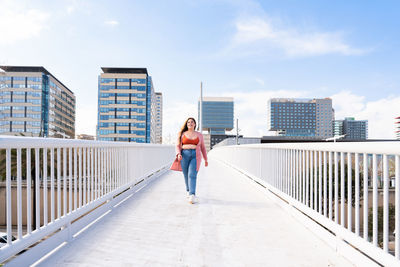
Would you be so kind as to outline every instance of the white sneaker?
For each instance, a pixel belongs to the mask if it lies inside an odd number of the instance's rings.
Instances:
[[[195,194],[194,196],[193,194],[189,196],[189,202],[190,204],[194,204],[195,202]]]
[[[187,191],[186,197],[188,200],[190,196],[189,191]]]

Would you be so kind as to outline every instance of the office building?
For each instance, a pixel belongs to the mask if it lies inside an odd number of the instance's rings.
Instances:
[[[396,131],[395,129],[396,139],[400,140],[400,116],[398,117],[396,117],[395,120],[395,125]]]
[[[332,137],[332,123],[334,115],[334,112],[332,108],[332,101],[330,98],[318,99],[302,99],[280,98],[274,98],[269,100],[267,110],[268,108],[268,119],[269,131],[275,131],[277,135],[284,136],[310,137],[315,138],[325,138]]]
[[[163,110],[162,112],[163,106],[163,102],[162,93],[160,92],[156,92],[155,95],[155,143],[161,144],[162,142],[162,126],[163,120],[162,115],[163,117]]]
[[[345,135],[344,139],[347,140],[366,140],[368,137],[368,121],[366,120],[356,120],[352,117],[348,117],[343,120],[335,120],[334,125],[334,132],[335,136]],[[335,126],[337,125],[338,127]]]
[[[154,143],[155,119],[151,117],[154,112],[154,89],[151,76],[149,76],[146,68],[115,68],[101,67],[103,73],[100,74],[98,84],[98,112],[97,135],[97,140],[110,141],[121,141],[143,143]]]
[[[334,111],[332,107],[332,99],[328,98],[323,98],[325,99],[313,99],[314,102],[315,100],[316,110],[316,136],[319,138],[328,138],[333,136],[332,127],[332,123],[334,120]]]
[[[234,126],[234,103],[232,97],[203,97],[202,104],[202,129],[212,135],[224,135],[226,131],[232,130]],[[200,100],[198,103],[198,113],[200,117]],[[200,121],[200,118],[197,120]]]
[[[43,67],[39,66],[0,66],[3,72],[0,72],[0,134],[11,135],[33,136],[38,137],[75,138],[75,103],[76,101],[74,93],[69,89],[59,80]]]

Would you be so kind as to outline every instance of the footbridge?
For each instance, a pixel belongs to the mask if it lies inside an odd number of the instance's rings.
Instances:
[[[198,175],[197,202],[190,205],[186,198],[182,174],[168,169],[174,157],[174,146],[160,145],[16,137],[1,137],[0,142],[1,156],[0,219],[0,232],[5,233],[0,251],[0,262],[8,266],[398,266],[400,255],[399,235],[395,235],[395,229],[400,229],[399,193],[400,185],[400,144],[395,142],[375,143],[311,143],[226,146],[213,149],[209,154],[209,167],[202,167]]]

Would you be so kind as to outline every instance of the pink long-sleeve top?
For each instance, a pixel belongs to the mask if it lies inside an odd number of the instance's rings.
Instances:
[[[196,131],[195,133],[199,139],[199,141],[197,145],[196,146],[196,164],[197,162],[196,170],[199,171],[200,166],[202,158],[203,157],[206,162],[207,160],[207,155],[206,148],[205,148],[203,135],[199,132]],[[179,138],[178,138],[176,146],[176,155],[180,154],[182,149],[182,141],[183,133],[182,136]]]

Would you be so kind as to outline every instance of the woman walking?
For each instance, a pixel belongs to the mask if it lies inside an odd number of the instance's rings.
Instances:
[[[177,141],[176,149],[176,153],[177,157],[181,164],[182,170],[183,171],[186,189],[189,199],[189,203],[195,203],[195,197],[197,174],[199,170],[201,161],[201,155],[204,159],[206,168],[208,166],[207,155],[204,143],[203,135],[199,132],[195,131],[196,127],[196,123],[195,119],[190,117],[186,120],[179,133]]]

